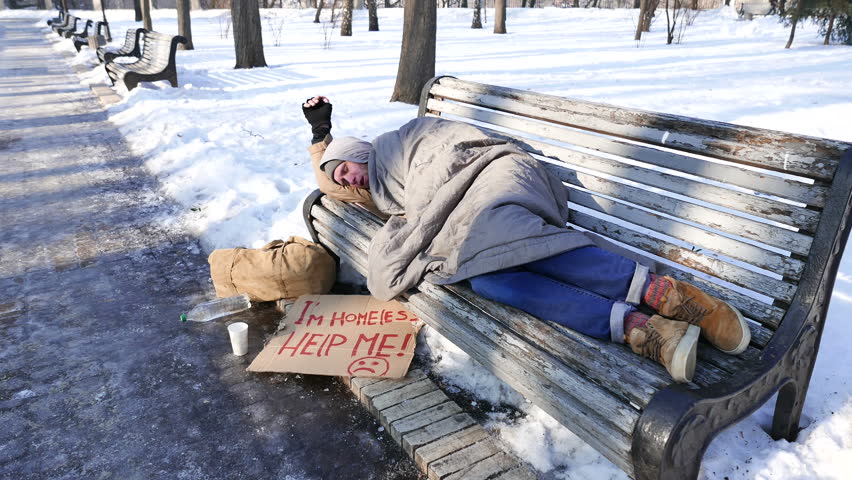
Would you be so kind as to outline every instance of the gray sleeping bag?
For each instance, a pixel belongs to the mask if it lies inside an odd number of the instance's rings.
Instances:
[[[412,120],[398,130],[383,134],[373,141],[375,153],[369,162],[369,178],[372,197],[378,209],[392,216],[371,242],[368,263],[368,287],[373,296],[388,301],[415,285],[423,278],[435,284],[450,284],[481,274],[520,265],[595,243],[589,235],[565,227],[568,216],[567,195],[564,186],[531,157],[508,139],[497,138],[469,124],[428,117]]]

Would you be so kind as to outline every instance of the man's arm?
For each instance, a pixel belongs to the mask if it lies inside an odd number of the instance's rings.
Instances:
[[[320,190],[327,195],[337,200],[350,203],[359,203],[372,212],[384,217],[378,210],[372,200],[369,190],[365,189],[339,185],[333,182],[320,168],[320,162],[327,147],[332,140],[332,136],[330,135],[332,106],[328,98],[323,96],[317,96],[307,100],[302,106],[304,114],[311,126],[313,135],[312,144],[308,149],[311,159],[311,164]]]

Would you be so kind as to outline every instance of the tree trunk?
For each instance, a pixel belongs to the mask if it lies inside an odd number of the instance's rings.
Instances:
[[[482,0],[474,0],[473,19],[471,27],[473,29],[482,29],[481,12],[481,6]]]
[[[354,0],[345,0],[344,5],[340,33],[341,36],[352,36],[352,19],[354,4]]]
[[[497,34],[506,34],[506,0],[495,0],[495,6],[494,33]]]
[[[135,21],[137,22],[142,21],[143,16],[142,14],[142,10],[141,3],[145,0],[133,0],[135,15]]]
[[[369,26],[368,31],[379,31],[379,23],[377,13],[377,0],[367,0]]]
[[[672,43],[674,36],[674,32],[676,20],[674,15],[674,11],[670,16],[669,0],[665,0],[665,7],[667,27],[667,45],[670,45]]]
[[[320,15],[324,5],[324,0],[319,0],[315,16],[313,23],[320,23]]]
[[[527,4],[527,0],[522,0],[522,3],[521,8],[526,8]]]
[[[725,6],[730,6],[730,0],[725,0]]]
[[[395,87],[390,101],[398,101],[414,105],[419,103],[422,88],[435,74],[436,38],[436,2],[432,0],[405,0],[404,13],[403,35],[400,58]]]
[[[779,15],[783,17],[786,13],[786,0],[780,0],[779,3]]]
[[[178,45],[178,49],[189,50],[193,50],[194,48],[192,38],[190,8],[190,0],[176,0],[176,5],[178,21],[178,34],[186,38],[186,44],[182,45]]]
[[[643,28],[644,24],[644,19],[646,15],[646,11],[648,7],[649,0],[639,0],[640,4],[640,8],[638,17],[637,22],[637,26],[635,35],[634,40],[638,41],[641,40],[641,35],[644,30]]]
[[[837,15],[836,11],[832,10],[827,29],[824,41],[824,45],[829,45],[834,24]]]
[[[641,7],[641,0],[634,0],[633,3],[633,8],[636,9],[640,9]]]
[[[530,0],[529,7],[531,8],[535,8],[536,0]]]
[[[461,0],[460,3],[460,8],[469,8],[468,0]]]
[[[787,43],[784,49],[789,49],[793,43],[796,27],[799,20],[804,10],[805,0],[797,0],[796,9],[793,16],[791,32]]]
[[[231,11],[236,60],[235,68],[250,68],[267,66],[264,55],[262,39],[262,28],[257,0],[231,0]]]
[[[140,0],[142,5],[142,15],[143,27],[149,31],[153,31],[152,21],[150,11],[150,0]]]
[[[573,0],[572,8],[579,8],[579,0]]]

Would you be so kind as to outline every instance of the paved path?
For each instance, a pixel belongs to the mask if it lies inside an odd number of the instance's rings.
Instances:
[[[206,261],[193,238],[162,228],[157,219],[174,208],[157,194],[157,185],[128,150],[89,89],[81,86],[62,56],[53,50],[33,20],[0,19],[0,478],[93,478],[148,479],[265,478],[354,480],[419,478],[419,472],[336,378],[249,374],[243,370],[251,359],[231,356],[224,323],[180,324],[177,316],[189,305],[212,296]],[[272,308],[242,316],[251,325],[250,350],[256,353],[279,315]]]

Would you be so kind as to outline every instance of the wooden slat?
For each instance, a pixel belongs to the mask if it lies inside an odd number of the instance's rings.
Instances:
[[[570,172],[578,166],[601,174],[613,176],[629,181],[674,193],[710,204],[787,225],[810,232],[815,231],[819,218],[819,212],[798,206],[731,190],[654,170],[564,148],[532,140],[525,142],[540,150],[545,156],[557,159],[569,165],[572,169],[560,174],[557,170],[552,170],[560,179],[570,176]]]
[[[762,166],[779,171],[830,181],[843,153],[851,148],[849,143],[744,126],[613,106],[448,78],[444,78],[432,88],[432,96],[447,98],[586,130],[605,133],[646,143],[668,147],[738,163]]]
[[[415,450],[414,457],[415,461],[422,471],[428,472],[429,465],[443,458],[478,442],[487,439],[488,435],[482,428],[477,425],[457,432],[447,436],[429,444],[423,446]]]
[[[629,474],[633,471],[630,456],[630,436],[638,413],[629,406],[617,401],[584,377],[561,371],[553,371],[551,364],[539,362],[521,339],[517,339],[516,344],[495,343],[476,329],[484,327],[481,316],[473,311],[469,304],[455,303],[450,306],[439,302],[431,295],[418,293],[405,296],[405,305],[445,337],[467,353],[505,382],[563,424],[570,427],[572,431]],[[535,374],[543,374],[552,380],[545,388]],[[571,393],[564,391],[561,386],[571,389]],[[446,295],[442,300],[449,300]],[[574,400],[574,395],[581,397]]]
[[[571,129],[552,124],[531,121],[527,119],[510,116],[494,110],[484,110],[466,105],[433,99],[429,99],[427,106],[429,110],[506,128],[529,135],[546,138],[594,150],[613,155],[659,166],[715,181],[733,185],[796,201],[817,207],[823,207],[828,192],[825,186],[806,183],[793,179],[780,177],[765,171],[761,172],[737,166],[708,161],[690,156]]]
[[[428,475],[430,479],[439,480],[456,473],[464,474],[461,478],[469,478],[468,471],[474,468],[476,463],[498,454],[501,450],[492,439],[485,439],[453,453],[430,464]]]
[[[461,297],[487,314],[496,322],[500,322],[517,332],[521,337],[529,339],[546,352],[591,377],[599,377],[617,369],[619,365],[645,362],[646,368],[636,374],[635,378],[628,377],[612,383],[612,387],[635,405],[640,406],[645,404],[652,392],[638,393],[648,385],[654,385],[658,388],[671,382],[670,376],[660,367],[652,362],[637,358],[632,352],[566,329],[556,336],[547,325],[557,328],[555,324],[547,324],[538,319],[516,309],[477,296],[468,288],[457,285],[449,285],[443,287]],[[344,218],[347,225],[338,227],[343,229],[334,231],[347,237],[347,242],[351,240],[364,245],[367,238],[352,239],[367,232],[371,235],[380,227],[380,221],[370,213],[326,198],[322,205],[334,210],[334,214]],[[712,365],[696,373],[696,380],[704,384],[717,383],[725,373],[717,371]],[[366,261],[364,261],[361,274],[366,275]],[[361,263],[362,252],[355,253]],[[734,304],[738,306],[748,301],[744,300]],[[601,358],[611,359],[604,362]],[[743,299],[747,297],[736,294]]]
[[[676,175],[660,172],[651,168],[635,165],[566,148],[533,139],[515,136],[501,132],[494,132],[517,138],[529,153],[548,158],[557,163],[543,162],[554,175],[567,183],[578,167],[591,170],[597,174],[614,176],[624,180],[640,183],[650,188],[663,190],[713,205],[787,225],[810,232],[814,231],[819,220],[819,212],[780,201],[728,189]]]
[[[504,452],[499,452],[480,461],[466,468],[445,477],[445,480],[487,480],[491,479],[496,475],[507,471],[519,466],[519,461],[512,456]]]
[[[711,232],[615,201],[578,190],[570,191],[570,202],[611,216],[686,242],[705,251],[713,251],[786,277],[798,280],[804,267],[804,262],[734,239]]]
[[[563,181],[571,185],[587,189],[596,193],[613,197],[659,212],[706,226],[711,229],[756,241],[801,255],[808,255],[813,238],[804,234],[713,209],[660,194],[578,171],[569,172],[568,167],[542,163],[554,173],[561,173]]]
[[[380,417],[384,426],[389,429],[389,424],[395,421],[415,414],[434,406],[450,400],[442,391],[438,389],[423,395],[409,399],[380,411]]]
[[[625,346],[597,340],[558,324],[543,321],[517,309],[479,297],[466,286],[448,285],[443,287],[481,310],[495,322],[516,333],[548,354],[590,378],[608,378],[605,387],[615,394],[624,398],[637,408],[643,409],[656,390],[672,383],[671,377],[661,365],[636,355]],[[696,373],[695,381],[702,384],[718,383],[726,374],[726,370],[719,370],[716,365],[710,365]],[[623,365],[631,365],[635,367],[624,371]],[[421,288],[427,289],[428,285]]]
[[[795,286],[720,260],[701,253],[678,246],[660,239],[649,237],[634,230],[578,211],[571,211],[571,223],[572,223],[614,240],[634,247],[657,256],[679,263],[700,272],[714,276],[728,282],[776,299],[789,303],[795,291]]]

